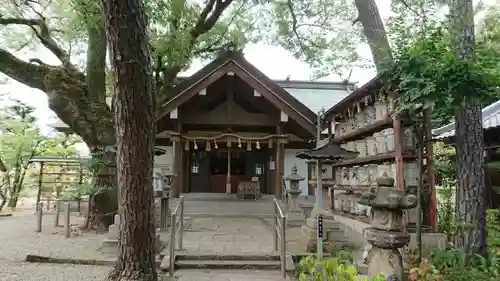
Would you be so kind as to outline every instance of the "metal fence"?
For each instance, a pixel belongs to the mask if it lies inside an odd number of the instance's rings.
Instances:
[[[175,266],[175,249],[183,249],[183,243],[184,221],[184,196],[181,196],[179,202],[171,216],[170,227],[171,234],[169,248],[170,246],[169,267],[169,276],[172,277],[174,276]]]
[[[274,224],[273,222],[274,245],[275,251],[280,251],[281,272],[281,276],[286,279],[286,218],[283,212],[277,199],[276,198],[273,200],[274,210]]]

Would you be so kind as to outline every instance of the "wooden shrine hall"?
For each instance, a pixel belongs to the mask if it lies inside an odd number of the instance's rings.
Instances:
[[[282,196],[285,157],[287,150],[311,148],[310,140],[314,138],[316,130],[316,114],[246,60],[241,52],[229,50],[222,53],[217,58],[190,77],[183,80],[173,88],[175,92],[170,100],[161,106],[157,119],[158,132],[156,145],[170,147],[172,152],[172,171],[176,175],[172,187],[172,195],[177,196],[181,193],[195,192],[214,193],[236,193],[240,184],[258,184],[261,193]]]

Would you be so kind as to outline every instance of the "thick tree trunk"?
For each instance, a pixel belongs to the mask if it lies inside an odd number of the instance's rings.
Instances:
[[[465,97],[460,107],[456,113],[456,148],[458,181],[457,194],[457,204],[459,217],[466,226],[457,242],[469,252],[480,253],[485,249],[486,233],[485,178],[483,158],[484,145],[482,123],[482,112],[481,105],[474,99],[474,93],[459,93]],[[474,25],[474,16],[472,0],[451,0],[450,4],[451,33],[454,37],[458,46],[460,59],[471,59],[474,55],[475,42]]]
[[[456,145],[457,167],[458,182],[457,193],[457,201],[459,220],[466,225],[457,242],[469,252],[480,253],[485,249],[486,235],[486,217],[485,194],[485,177],[483,161],[484,142],[483,138],[482,119],[482,110],[480,104],[471,99],[465,101],[463,107],[457,110],[456,121]]]
[[[98,162],[105,165],[97,165],[97,169],[93,169],[94,175],[93,190],[98,192],[90,198],[90,207],[85,225],[85,229],[94,229],[100,232],[106,231],[109,225],[113,223],[113,219],[118,210],[117,194],[116,175],[116,155],[113,149],[102,149],[102,147],[108,148],[115,145],[114,139],[104,138],[97,145],[91,146],[92,162],[94,163]],[[103,21],[98,21],[89,25],[87,29],[89,39],[88,43],[86,73],[86,83],[90,98],[101,104],[106,103],[106,55],[107,49],[105,29]],[[113,136],[114,134],[112,126],[107,135]]]
[[[47,94],[50,109],[54,111],[61,120],[71,128],[73,132],[79,135],[89,147],[91,151],[98,147],[115,145],[113,119],[111,111],[105,102],[106,93],[105,80],[106,45],[104,23],[103,21],[91,21],[87,29],[88,33],[87,68],[85,74],[67,62],[60,66],[49,66],[42,63],[34,63],[23,61],[4,49],[0,49],[0,72],[21,83],[33,88],[41,90]],[[106,199],[100,200],[97,195],[94,213],[96,218],[104,218],[113,205],[117,211],[117,203]],[[50,50],[58,49],[59,53],[66,53],[58,46],[54,46],[56,40],[52,38],[45,38],[53,48]],[[110,180],[97,179],[96,187],[102,190],[101,183],[107,185]],[[110,221],[108,218],[98,223],[107,227]],[[90,6],[89,13],[99,12],[96,8],[95,12]],[[106,198],[114,197],[111,192]],[[42,35],[51,37],[49,33]]]
[[[120,234],[118,256],[116,268],[117,280],[133,280],[156,281],[157,277],[155,265],[155,235],[152,180],[153,170],[153,149],[155,137],[155,121],[151,67],[147,33],[147,21],[145,15],[145,9],[141,0],[103,0],[111,61],[114,71],[116,96],[115,113],[115,122],[117,146],[117,163],[119,195]]]
[[[355,21],[361,22],[363,28],[363,32],[367,40],[370,47],[373,58],[373,60],[378,72],[380,72],[386,69],[388,65],[392,64],[393,60],[391,50],[383,22],[381,17],[375,0],[355,0],[355,5],[358,12],[358,17]]]
[[[92,163],[94,163],[92,171],[94,180],[92,188],[95,192],[90,199],[90,206],[84,227],[89,230],[94,228],[98,232],[105,232],[109,226],[113,223],[115,213],[116,215],[118,209],[116,169],[116,154],[113,148],[108,150],[92,151]]]

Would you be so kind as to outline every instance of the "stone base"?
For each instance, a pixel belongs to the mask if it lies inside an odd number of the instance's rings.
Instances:
[[[306,220],[306,224],[301,226],[301,232],[302,236],[300,248],[304,251],[315,252],[317,239],[317,214],[319,213],[323,216],[323,241],[331,243],[335,245],[337,244],[341,246],[345,245],[347,241],[344,232],[340,227],[340,225],[334,218],[332,214],[327,212],[323,209],[320,213],[316,209],[313,209],[310,217]]]
[[[301,210],[291,210],[293,211],[288,211],[286,215],[287,217],[287,227],[299,227],[305,224],[305,220],[306,220],[305,216],[302,214]]]
[[[108,238],[102,242],[102,244],[100,248],[101,251],[106,254],[117,254],[118,252],[118,240],[116,239],[112,239]]]
[[[107,238],[107,239],[103,241],[101,246],[100,249],[103,253],[115,255],[118,254],[118,239]],[[155,238],[155,249],[156,253],[160,253],[163,249],[165,245],[161,242],[159,234],[157,234]]]
[[[402,257],[398,249],[385,249],[374,247],[369,251],[368,262],[368,274],[371,278],[381,273],[387,278],[394,276],[399,278],[395,280],[403,280],[403,262]]]
[[[304,202],[305,203],[301,203],[300,206],[302,214],[306,219],[310,217],[314,206],[314,203]]]

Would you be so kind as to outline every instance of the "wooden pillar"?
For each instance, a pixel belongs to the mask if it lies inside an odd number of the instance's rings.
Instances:
[[[173,151],[174,155],[173,166],[175,177],[172,184],[171,195],[172,198],[179,198],[180,194],[182,190],[183,176],[184,176],[183,172],[182,149],[183,151],[182,143],[179,139],[175,139],[173,142]]]
[[[279,139],[276,145],[276,155],[275,166],[276,170],[275,177],[275,194],[277,198],[282,199],[283,195],[283,186],[284,164],[284,143],[282,143]],[[276,131],[277,134],[281,134],[283,133],[283,129],[282,127],[283,123],[282,123],[277,126]]]
[[[44,164],[44,163],[42,160],[40,163],[39,173],[38,184],[38,189],[37,194],[36,203],[37,209],[41,200],[42,187],[43,183]]]
[[[266,193],[269,194],[276,194],[275,189],[275,184],[276,164],[276,146],[277,145],[273,144],[273,147],[269,149],[268,165],[267,169],[266,178]],[[271,169],[271,162],[274,162],[274,169]]]
[[[336,121],[331,122],[333,121],[329,121],[328,124],[328,137],[331,138],[333,134],[333,130],[332,126],[333,122],[334,122]]]
[[[191,170],[190,156],[190,152],[185,150],[185,146],[186,140],[184,140],[181,144],[181,151],[183,167],[183,178],[182,187],[183,185],[182,192],[184,193],[188,193],[189,191],[190,178]]]
[[[429,208],[429,221],[431,228],[432,232],[438,232],[437,217],[437,203],[435,183],[434,164],[434,154],[432,138],[432,131],[430,115],[430,110],[428,109],[424,111],[424,129],[425,151],[425,156],[427,172],[427,182],[430,193]]]
[[[404,166],[403,160],[402,153],[403,155],[402,131],[400,118],[394,117],[393,120],[393,125],[395,145],[395,152],[396,174],[396,179],[395,179],[397,188],[402,188],[403,190],[405,186],[404,183],[404,169],[403,164]]]
[[[226,185],[226,194],[230,194],[232,193],[231,174],[231,149],[229,146],[227,149],[227,166]]]

